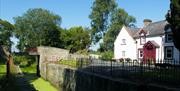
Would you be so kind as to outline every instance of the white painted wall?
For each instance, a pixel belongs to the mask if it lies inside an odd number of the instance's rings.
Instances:
[[[164,46],[173,46],[173,59],[177,62],[175,63],[180,63],[180,51],[175,47],[173,42],[167,43],[166,43],[164,39]]]
[[[131,37],[127,31],[126,30],[124,25],[121,30],[114,43],[114,57],[115,59],[126,58],[136,59],[136,47],[135,40]],[[122,45],[122,39],[125,39],[126,41],[126,45]],[[123,58],[122,54],[122,51],[125,51],[125,55]]]
[[[140,39],[138,38],[139,39],[134,39],[130,36],[125,27],[126,26],[123,26],[114,43],[114,57],[115,59],[126,58],[137,59],[138,57],[138,50],[139,48],[143,48],[143,45],[140,45]],[[164,47],[167,46],[174,46],[173,42],[171,43],[166,43],[165,40],[165,35],[162,35],[160,36],[146,37],[146,42],[151,41],[155,41],[160,47],[156,49],[156,60],[162,60],[160,59],[164,60]],[[180,62],[180,54],[179,50],[174,47],[173,53],[174,51],[173,59],[177,60],[179,64]],[[126,39],[126,45],[122,45],[122,39]],[[125,51],[125,57],[122,56],[122,51]],[[137,41],[137,44],[134,42]]]
[[[156,49],[156,60],[163,59],[164,57],[163,53],[164,55],[164,51],[163,40],[164,36],[157,36],[153,37],[146,37],[146,42],[151,41],[155,41],[160,47]],[[137,43],[137,49],[142,48],[143,48],[143,45],[140,45],[140,39],[138,39],[140,38],[136,39]]]
[[[180,52],[175,46],[174,48],[174,60],[178,62],[176,63],[179,63],[180,65]]]

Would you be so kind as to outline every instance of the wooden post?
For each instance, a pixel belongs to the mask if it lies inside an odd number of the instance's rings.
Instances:
[[[37,71],[36,74],[39,78],[40,77],[40,73],[39,64],[40,64],[39,61],[39,55],[37,55],[36,58],[36,64],[37,62],[36,71]]]
[[[10,65],[11,55],[9,55],[7,59],[6,68],[6,78],[9,78],[10,72]]]

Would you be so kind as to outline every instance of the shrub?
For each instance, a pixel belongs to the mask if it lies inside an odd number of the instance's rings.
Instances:
[[[154,59],[152,58],[148,58],[147,60],[147,64],[151,65],[154,64]]]
[[[35,56],[25,55],[13,55],[13,60],[15,64],[22,66],[30,66],[32,64],[36,61]]]
[[[111,51],[105,51],[107,52],[103,52],[101,55],[101,59],[106,61],[110,61],[113,57],[113,52]]]
[[[126,62],[130,62],[133,61],[129,58],[126,58],[125,60]]]
[[[138,60],[137,59],[133,59],[133,62],[138,62]]]
[[[7,60],[5,56],[1,56],[0,54],[0,64],[5,64]]]
[[[124,62],[124,59],[122,58],[119,59],[120,62]]]
[[[87,49],[83,49],[85,50],[80,50],[75,53],[79,54],[88,55],[89,54]]]

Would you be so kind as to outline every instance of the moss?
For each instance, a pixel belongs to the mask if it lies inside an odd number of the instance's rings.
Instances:
[[[59,91],[48,82],[41,78],[39,78],[30,83],[37,89],[35,90],[42,91]]]

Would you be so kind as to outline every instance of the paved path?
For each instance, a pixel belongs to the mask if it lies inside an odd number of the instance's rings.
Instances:
[[[29,83],[31,82],[28,82],[28,81],[25,77],[20,68],[20,67],[15,65],[14,68],[16,70],[17,74],[14,76],[16,76],[15,81],[16,81],[16,85],[20,90],[21,91],[36,91],[34,87],[32,87],[34,86]]]
[[[35,89],[32,84],[30,84],[24,76],[24,75],[19,74],[18,76],[17,74],[17,78],[16,83],[18,84],[16,84],[20,89],[20,91],[38,91],[36,90]]]

